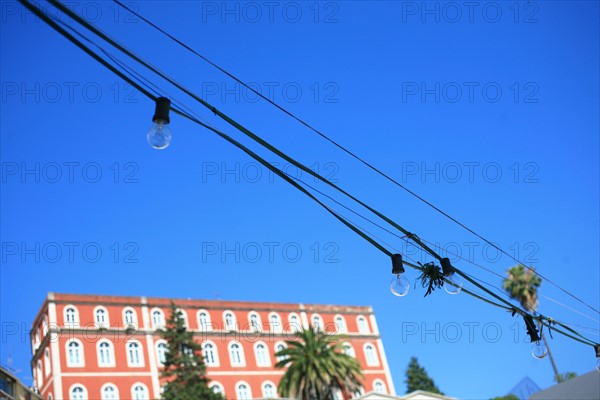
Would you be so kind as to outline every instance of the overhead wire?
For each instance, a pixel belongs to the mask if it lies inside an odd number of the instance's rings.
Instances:
[[[182,116],[212,131],[242,150],[301,191],[315,201],[348,227],[361,236],[387,255],[391,256],[391,253],[359,229],[337,214],[289,177],[245,146],[213,127],[209,126],[178,108],[174,106],[173,111]],[[26,0],[19,1],[41,18],[52,27],[114,73],[138,89],[149,98],[156,100],[156,96],[135,82],[80,42],[34,6]],[[595,345],[588,339],[571,329],[558,322],[540,315],[536,317],[543,324],[555,323],[573,333],[573,335],[555,328],[555,330],[583,343]],[[505,304],[502,308],[510,309],[514,312],[527,316],[527,312],[500,298],[463,274],[459,269],[454,271],[473,284]],[[333,184],[328,183],[333,187],[359,203],[398,229],[408,234],[413,240],[418,241],[418,237],[405,230],[401,227],[364,203],[345,192]],[[244,128],[235,121],[231,121],[233,126],[241,130],[239,127]],[[325,178],[313,172],[312,175],[327,182]],[[441,259],[441,256],[429,249],[435,258]],[[419,269],[419,267],[405,263],[410,266]]]
[[[407,192],[439,213],[494,248],[542,278],[585,306],[600,314],[600,310],[592,306],[575,295],[554,282],[535,269],[530,267],[518,258],[510,254],[497,245],[436,206],[418,194],[402,184],[384,172],[328,136],[324,133],[299,117],[286,109],[273,100],[264,95],[242,80],[226,70],[182,41],[178,39],[151,21],[118,0],[113,0],[116,4],[169,38],[173,41],[226,75],[301,124],[375,172],[386,179]]]

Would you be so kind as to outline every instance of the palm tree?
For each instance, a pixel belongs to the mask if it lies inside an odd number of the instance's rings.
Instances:
[[[510,297],[518,301],[524,309],[530,312],[535,313],[538,306],[538,297],[537,290],[541,284],[541,278],[535,274],[534,270],[519,264],[507,270],[508,278],[503,279],[503,288]],[[556,381],[559,383],[564,380],[559,373],[544,334],[541,331],[541,338],[548,351],[548,355],[554,371]]]
[[[296,340],[286,340],[287,347],[274,354],[281,360],[274,365],[278,368],[287,368],[278,385],[278,392],[283,397],[290,397],[305,400],[327,400],[334,399],[335,393],[339,390],[345,398],[349,398],[351,393],[360,389],[363,376],[359,362],[351,356],[344,353],[342,344],[338,336],[311,327],[296,333]]]

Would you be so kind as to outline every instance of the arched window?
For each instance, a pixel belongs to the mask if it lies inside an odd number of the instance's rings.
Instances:
[[[211,330],[212,330],[210,315],[206,310],[201,310],[199,311],[198,312],[198,319],[199,329],[204,332]]]
[[[168,345],[164,342],[159,342],[156,347],[157,353],[157,359],[160,364],[164,364],[166,360],[166,354],[168,350]]]
[[[47,376],[50,374],[51,370],[50,353],[50,351],[47,347],[44,352],[44,364],[45,376]]]
[[[124,309],[123,314],[123,319],[125,328],[132,328],[137,329],[138,326],[137,315],[134,309],[130,307],[128,307]]]
[[[133,400],[149,400],[148,391],[146,387],[146,386],[140,383],[139,383],[132,385],[132,389],[131,391]]]
[[[223,314],[224,316],[225,330],[235,330],[236,320],[235,322],[235,317],[233,313],[229,311],[227,311]]]
[[[101,399],[104,400],[118,400],[119,398],[118,393],[118,389],[112,384],[108,383],[103,386],[101,390]]]
[[[230,355],[230,361],[232,366],[245,366],[245,361],[242,346],[238,343],[230,343],[229,347]]]
[[[259,342],[254,345],[256,363],[258,367],[270,366],[270,358],[268,352],[267,347],[264,343],[260,342]]]
[[[386,394],[386,387],[384,383],[381,380],[377,379],[374,381],[373,388],[374,392],[380,394]]]
[[[359,333],[369,333],[369,330],[368,325],[366,319],[364,316],[358,316],[357,318],[357,322]]]
[[[277,353],[282,350],[286,348],[286,346],[284,342],[277,342],[275,345],[275,353]],[[279,355],[275,357],[278,362],[283,360],[287,357],[285,356]]]
[[[364,345],[364,349],[366,361],[368,366],[378,366],[379,364],[378,356],[377,355],[374,346],[368,343]]]
[[[218,366],[219,364],[219,360],[216,346],[211,342],[205,342],[202,347],[205,363],[208,366]]]
[[[71,387],[70,394],[70,400],[87,400],[87,393],[85,389],[82,385],[75,385]]]
[[[255,332],[260,331],[262,330],[260,317],[257,313],[253,312],[252,311],[249,315],[249,324],[250,330]]]
[[[342,347],[343,349],[344,354],[345,354],[352,357],[356,357],[355,352],[351,344],[348,343],[344,343]]]
[[[214,382],[210,384],[209,387],[214,393],[220,394],[224,396],[225,393],[224,392],[223,386],[219,383],[218,382]]]
[[[43,322],[42,328],[43,336],[45,337],[47,335],[49,327],[48,326],[48,322],[47,317],[44,317]]]
[[[262,387],[262,391],[263,397],[268,398],[274,398],[276,397],[276,393],[275,386],[272,382],[268,381],[267,381],[263,383]]]
[[[237,399],[240,400],[248,400],[252,398],[251,390],[249,385],[245,382],[241,382],[236,385],[236,389]]]
[[[48,396],[48,400],[53,400],[53,395],[50,393]]]
[[[129,366],[143,366],[144,362],[143,361],[143,355],[141,349],[141,344],[136,341],[131,341],[127,343],[127,358]]]
[[[163,328],[165,325],[165,321],[163,312],[159,309],[154,309],[152,312],[152,322],[154,329],[156,329]]]
[[[269,316],[269,320],[271,332],[281,332],[282,330],[281,318],[280,317],[277,313],[270,313]]]
[[[65,308],[64,315],[65,325],[73,327],[74,326],[78,326],[79,324],[79,318],[77,309],[73,306],[68,306]]]
[[[347,332],[346,325],[344,317],[340,315],[336,315],[335,318],[335,322],[337,333],[345,333]]]
[[[289,331],[294,332],[296,332],[302,330],[302,326],[300,322],[300,320],[297,314],[293,313],[291,313],[288,318],[289,320]]]
[[[177,309],[176,311],[178,314],[179,318],[183,320],[184,324],[185,327],[189,327],[188,323],[187,314],[185,310],[181,309]]]
[[[103,307],[99,306],[95,308],[94,316],[95,314],[95,323],[97,327],[107,328],[109,325],[108,313],[106,309]]]
[[[36,377],[37,385],[38,388],[41,389],[43,385],[43,375],[42,364],[41,360],[38,360],[37,365]]]
[[[111,367],[115,365],[114,355],[114,351],[113,346],[111,342],[107,340],[103,340],[98,342],[97,346],[98,360],[98,365],[101,367]]]
[[[314,314],[312,317],[312,324],[314,329],[317,330],[323,330],[324,327],[322,319],[318,314]]]
[[[66,343],[67,351],[67,366],[72,367],[80,367],[84,366],[84,360],[83,355],[82,344],[76,339],[71,339]]]

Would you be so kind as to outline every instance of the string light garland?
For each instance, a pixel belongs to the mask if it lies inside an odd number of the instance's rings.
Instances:
[[[387,217],[300,163],[280,151],[250,131],[157,70],[91,26],[56,0],[49,0],[52,4],[87,28],[95,33],[127,55],[165,79],[212,111],[218,116],[259,144],[313,176],[321,180],[367,209],[404,234],[420,247],[439,261],[442,269],[433,263],[415,265],[402,259],[402,255],[398,253],[393,254],[367,235],[361,230],[320,201],[283,172],[274,167],[249,149],[222,132],[202,122],[183,111],[170,105],[169,99],[162,97],[158,98],[142,87],[60,27],[56,22],[57,17],[50,17],[35,5],[27,0],[18,0],[26,7],[54,29],[79,47],[114,73],[132,85],[142,93],[156,102],[156,110],[153,122],[159,122],[166,127],[170,121],[168,114],[169,108],[178,114],[212,131],[242,150],[271,170],[315,201],[348,227],[392,258],[392,272],[396,278],[405,274],[403,264],[421,271],[422,284],[429,286],[426,296],[438,287],[449,285],[462,288],[462,283],[456,280],[461,277],[498,300],[504,305],[482,297],[464,287],[462,291],[489,303],[523,316],[530,337],[535,344],[539,344],[540,340],[534,320],[538,322],[541,328],[555,324],[560,327],[554,330],[569,338],[594,347],[597,359],[598,368],[600,368],[600,346],[562,323],[539,314],[534,317],[526,311],[501,298],[481,285],[464,273],[450,264],[449,259],[440,256],[414,235]],[[163,134],[159,147],[165,145],[163,148],[167,147],[169,142]]]
[[[242,80],[218,65],[166,31],[118,0],[113,0],[116,4],[124,9],[176,43],[238,83],[251,92],[275,107],[321,137],[326,140],[370,169],[416,198],[478,238],[515,261],[542,278],[546,281],[587,307],[600,314],[600,310],[593,307],[575,295],[561,287],[534,269],[528,266],[516,257],[510,254],[493,242],[487,239],[422,197],[356,154],[334,140],[293,113],[289,111]]]

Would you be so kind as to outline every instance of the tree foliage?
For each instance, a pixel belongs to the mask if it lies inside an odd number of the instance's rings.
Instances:
[[[405,382],[407,385],[407,393],[419,390],[427,391],[432,393],[443,394],[435,384],[432,378],[430,378],[426,371],[418,362],[417,357],[411,357],[408,367],[406,371],[406,378]]]
[[[355,358],[344,353],[340,337],[311,327],[307,329],[297,332],[295,340],[286,340],[287,348],[278,351],[275,355],[281,360],[274,365],[278,368],[287,368],[278,385],[278,392],[283,397],[289,397],[304,400],[326,400],[333,399],[335,392],[339,390],[347,395],[360,389],[363,377],[360,364]]]
[[[503,288],[510,297],[520,302],[523,307],[527,310],[533,312],[537,309],[538,303],[538,297],[537,290],[540,286],[542,282],[540,277],[531,269],[526,268],[523,264],[519,264],[507,270],[508,277],[503,280]]]
[[[160,377],[166,378],[168,382],[161,397],[164,400],[225,400],[221,395],[213,392],[208,386],[208,380],[206,376],[206,369],[202,355],[200,344],[194,341],[192,332],[187,331],[184,318],[177,309],[176,305],[171,302],[171,314],[166,325],[166,330],[162,331],[162,336],[167,342],[167,351],[165,355],[164,367]]]
[[[520,398],[512,393],[504,396],[495,397],[489,400],[520,400]]]

